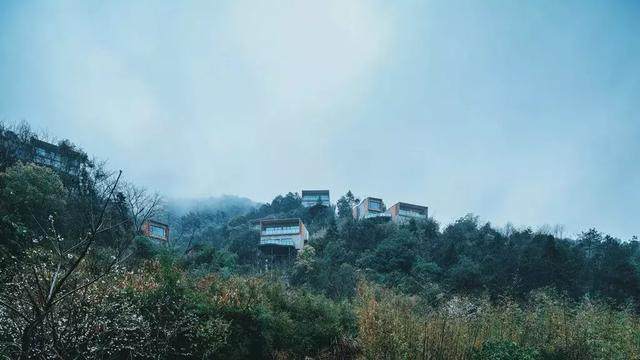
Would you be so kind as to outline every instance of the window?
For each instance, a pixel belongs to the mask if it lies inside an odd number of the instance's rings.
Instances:
[[[295,239],[290,237],[282,237],[278,238],[269,238],[261,239],[260,242],[261,245],[270,245],[291,246],[295,246]]]
[[[381,202],[377,201],[371,201],[370,199],[369,204],[369,210],[378,211],[382,211],[382,206]]]
[[[404,209],[400,208],[398,214],[401,216],[416,218],[425,218],[426,214],[422,211],[420,211],[416,209]]]
[[[330,200],[329,195],[321,194],[307,194],[302,197],[303,204],[304,203],[308,205],[323,204],[328,204]]]
[[[296,234],[300,233],[300,228],[299,224],[294,226],[270,226],[263,229],[262,234],[263,235],[275,235],[292,234]]]
[[[154,237],[161,238],[166,238],[166,235],[165,228],[160,226],[154,225],[150,225],[149,228],[150,235]]]

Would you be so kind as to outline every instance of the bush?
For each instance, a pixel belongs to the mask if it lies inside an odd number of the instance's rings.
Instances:
[[[482,345],[481,349],[475,351],[473,357],[474,360],[532,360],[539,359],[540,355],[538,351],[528,347],[523,347],[511,341],[504,341],[500,342],[488,342]]]
[[[485,299],[471,299],[454,297],[436,307],[424,307],[418,299],[363,283],[359,287],[359,297],[356,310],[358,318],[358,337],[366,358],[378,358],[380,353],[391,359],[403,358],[476,359],[625,359],[640,359],[640,319],[630,312],[617,310],[586,300],[579,304],[571,304],[549,292],[533,294],[529,305],[520,305],[508,300],[493,304]]]

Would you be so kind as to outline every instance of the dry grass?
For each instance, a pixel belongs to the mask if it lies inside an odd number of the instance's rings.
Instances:
[[[510,300],[494,306],[485,300],[470,300],[463,298],[453,298],[443,306],[435,309],[421,308],[414,299],[362,283],[359,288],[359,304],[357,308],[360,347],[365,358],[374,359],[469,359],[484,343],[506,341],[537,350],[540,358],[587,359],[640,359],[640,322],[637,316],[627,311],[615,311],[603,305],[587,301],[571,306],[556,297],[541,293],[533,296],[529,306],[520,306]]]

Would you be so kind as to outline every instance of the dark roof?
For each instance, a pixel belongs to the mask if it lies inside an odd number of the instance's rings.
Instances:
[[[147,220],[146,221],[146,222],[152,225],[156,225],[163,226],[168,228],[170,226],[166,224],[155,220],[149,220],[151,219]]]
[[[402,202],[399,202],[395,204],[391,207],[398,205],[401,207],[408,208],[413,208],[423,210],[428,209],[428,207],[426,206],[419,205]]]
[[[262,224],[269,224],[288,223],[298,223],[302,222],[300,218],[286,218],[284,219],[264,219],[259,222]]]
[[[304,195],[321,194],[329,194],[329,190],[302,190],[301,192],[304,197]]]

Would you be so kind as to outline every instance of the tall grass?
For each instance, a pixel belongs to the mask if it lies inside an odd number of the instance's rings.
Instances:
[[[418,300],[363,283],[359,287],[359,301],[356,309],[358,318],[359,340],[363,357],[373,359],[490,359],[525,358],[525,353],[529,358],[550,359],[640,359],[640,322],[637,316],[628,311],[614,310],[605,305],[587,300],[570,305],[560,297],[541,292],[533,295],[528,305],[519,305],[507,299],[497,305],[483,299],[472,300],[456,297],[436,308],[423,307]],[[500,355],[492,355],[491,344],[510,344],[506,347],[497,347],[501,351]]]

